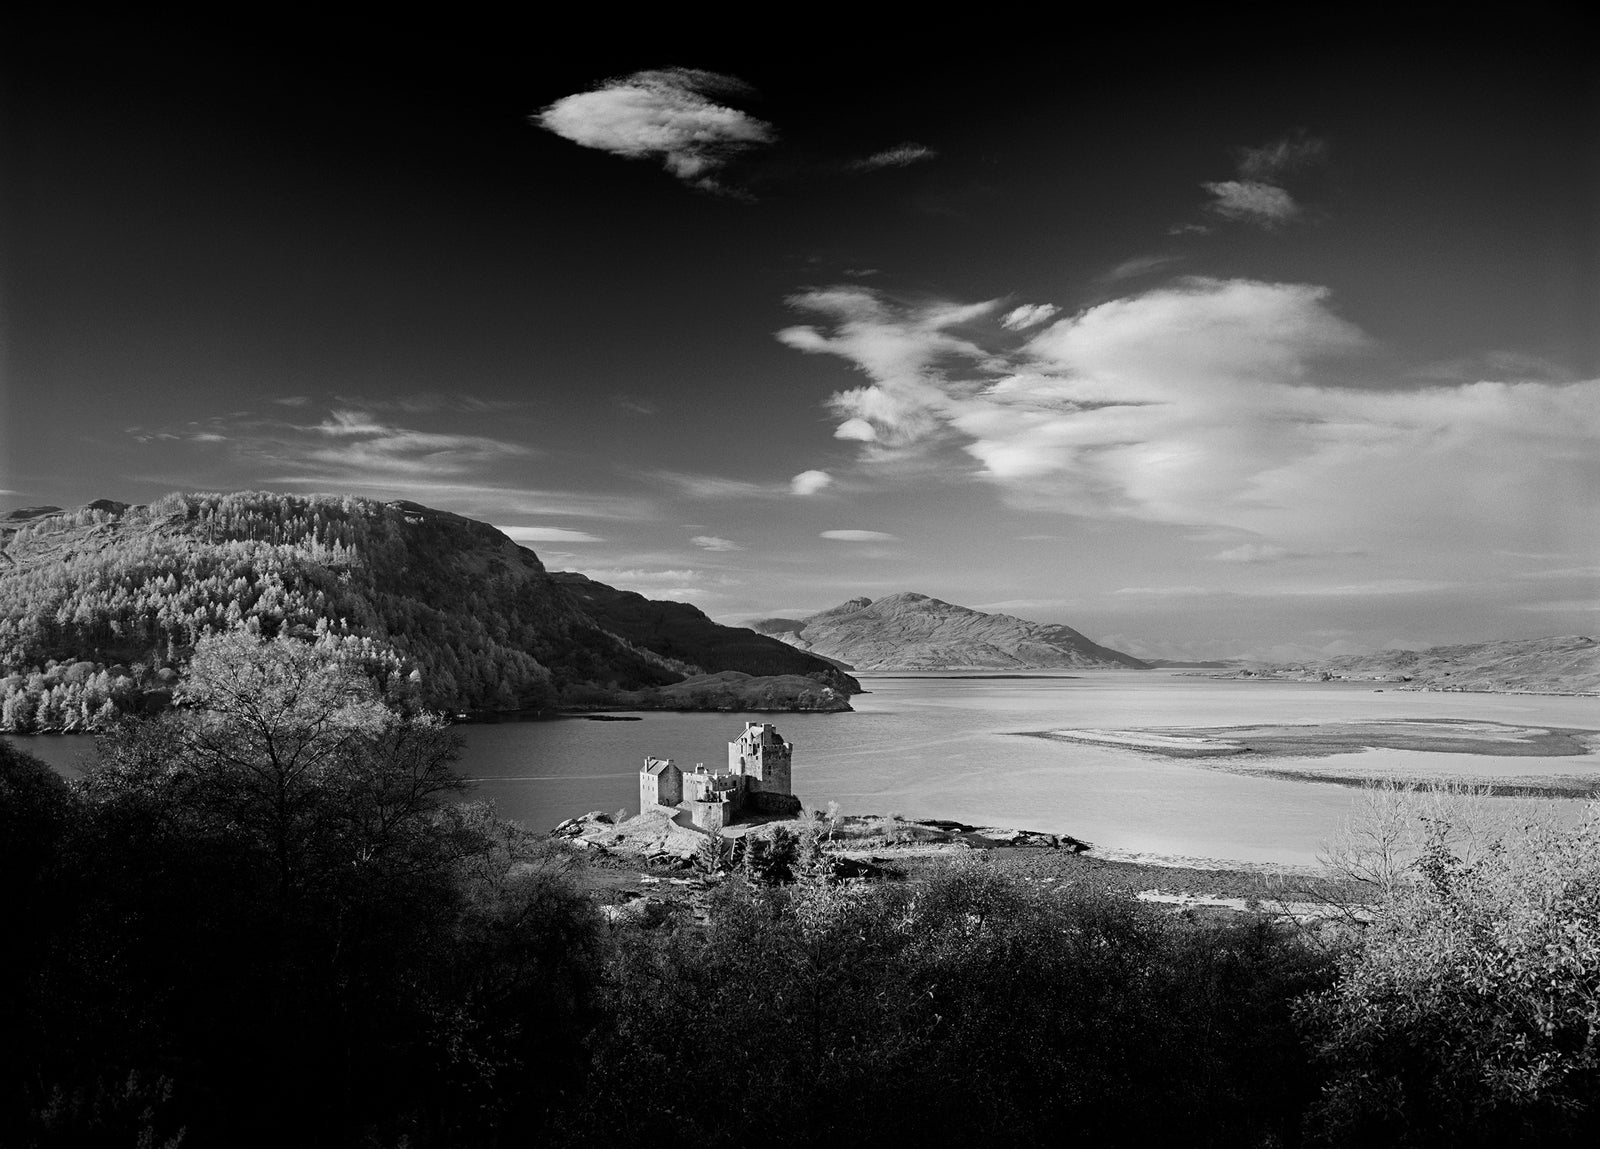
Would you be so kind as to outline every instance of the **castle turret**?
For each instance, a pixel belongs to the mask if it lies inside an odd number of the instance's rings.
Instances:
[[[771,723],[749,721],[738,740],[729,743],[729,773],[745,776],[747,791],[781,795],[792,795],[792,745],[781,738]]]

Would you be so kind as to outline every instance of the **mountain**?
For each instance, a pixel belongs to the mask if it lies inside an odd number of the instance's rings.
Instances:
[[[858,671],[908,670],[999,669],[1147,668],[1138,658],[1099,645],[1067,626],[1041,624],[1003,614],[988,614],[916,593],[904,592],[878,599],[858,598],[804,619],[764,619],[751,624],[755,631],[779,638],[803,651],[839,661]]]
[[[1579,694],[1600,693],[1600,642],[1586,636],[1567,636],[1444,646],[1419,651],[1389,650],[1367,655],[1347,656],[1309,663],[1276,665],[1238,671],[1233,677],[1315,680],[1375,681],[1408,684],[1414,689]]]
[[[692,604],[648,599],[637,593],[619,590],[572,572],[552,572],[550,577],[585,612],[607,630],[661,656],[697,668],[708,675],[731,670],[754,676],[798,675],[812,678],[845,693],[860,693],[860,684],[830,661],[800,651],[786,643],[751,630],[718,625]]]
[[[284,631],[367,665],[388,687],[429,707],[453,712],[603,705],[613,699],[665,706],[691,706],[690,693],[660,690],[711,672],[753,669],[738,663],[737,643],[706,619],[707,636],[657,652],[645,627],[626,637],[608,628],[530,552],[487,524],[415,504],[341,497],[240,494],[172,494],[144,507],[103,500],[69,512],[39,507],[0,521],[0,729],[89,728],[122,710],[158,707],[169,697],[196,639],[207,631],[239,626],[268,636]],[[797,701],[807,708],[848,708],[844,695],[860,688],[828,664],[801,656],[778,671],[818,685],[816,696]],[[783,698],[763,676],[744,692],[774,706]],[[682,656],[715,648],[723,651],[709,668]],[[593,583],[590,599],[623,594]],[[723,683],[718,702],[742,693]]]

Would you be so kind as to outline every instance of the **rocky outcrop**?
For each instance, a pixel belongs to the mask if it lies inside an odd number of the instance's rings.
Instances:
[[[752,624],[752,629],[786,642],[803,651],[842,662],[859,671],[984,669],[989,670],[1144,668],[1148,665],[1133,656],[1097,644],[1068,626],[1033,622],[1003,614],[990,614],[915,593],[905,592],[878,599],[858,598],[804,619],[763,619]]]

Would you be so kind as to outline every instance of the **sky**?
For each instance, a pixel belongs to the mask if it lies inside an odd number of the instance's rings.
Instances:
[[[1600,77],[1572,7],[1529,3],[1490,25],[1347,6],[1336,16],[1140,12],[1052,32],[995,15],[990,26],[859,27],[817,9],[788,14],[779,31],[731,30],[664,10],[653,28],[617,14],[561,26],[460,14],[299,25],[249,15],[182,24],[143,14],[105,23],[23,6],[0,32],[0,508],[150,500],[172,490],[334,492],[415,501],[496,524],[555,568],[697,607],[733,625],[906,590],[1054,623],[1144,657],[1282,659],[1597,630],[1600,595]]]

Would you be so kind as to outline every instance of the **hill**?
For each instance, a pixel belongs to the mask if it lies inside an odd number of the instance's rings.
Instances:
[[[1317,680],[1369,681],[1408,684],[1412,689],[1575,694],[1600,693],[1600,642],[1580,635],[1441,646],[1420,651],[1388,650],[1369,655],[1347,656],[1311,663],[1275,665],[1239,671],[1230,676],[1312,681]]]
[[[845,693],[860,693],[860,684],[830,662],[799,650],[786,643],[748,629],[718,625],[692,604],[649,599],[637,593],[619,590],[574,572],[552,572],[551,577],[587,614],[607,630],[661,656],[695,667],[708,674],[737,670],[748,676],[805,675]]]
[[[0,521],[0,729],[87,729],[122,709],[157,708],[168,700],[197,638],[208,631],[241,627],[267,636],[283,631],[362,662],[393,691],[447,712],[594,706],[695,678],[708,669],[613,632],[591,616],[534,555],[487,524],[408,502],[385,503],[348,497],[241,494],[172,494],[146,507],[103,501],[69,512],[43,508]],[[786,671],[824,675],[830,688],[838,672],[816,660]],[[840,683],[834,708],[845,708],[853,682]],[[752,691],[769,703],[773,692],[763,687]]]
[[[875,600],[858,598],[804,619],[764,619],[751,624],[753,630],[781,639],[804,651],[842,662],[856,670],[1053,669],[1127,668],[1144,669],[1148,665],[1133,656],[1098,645],[1068,626],[1037,623],[1003,614],[989,614],[916,593],[903,592]]]

